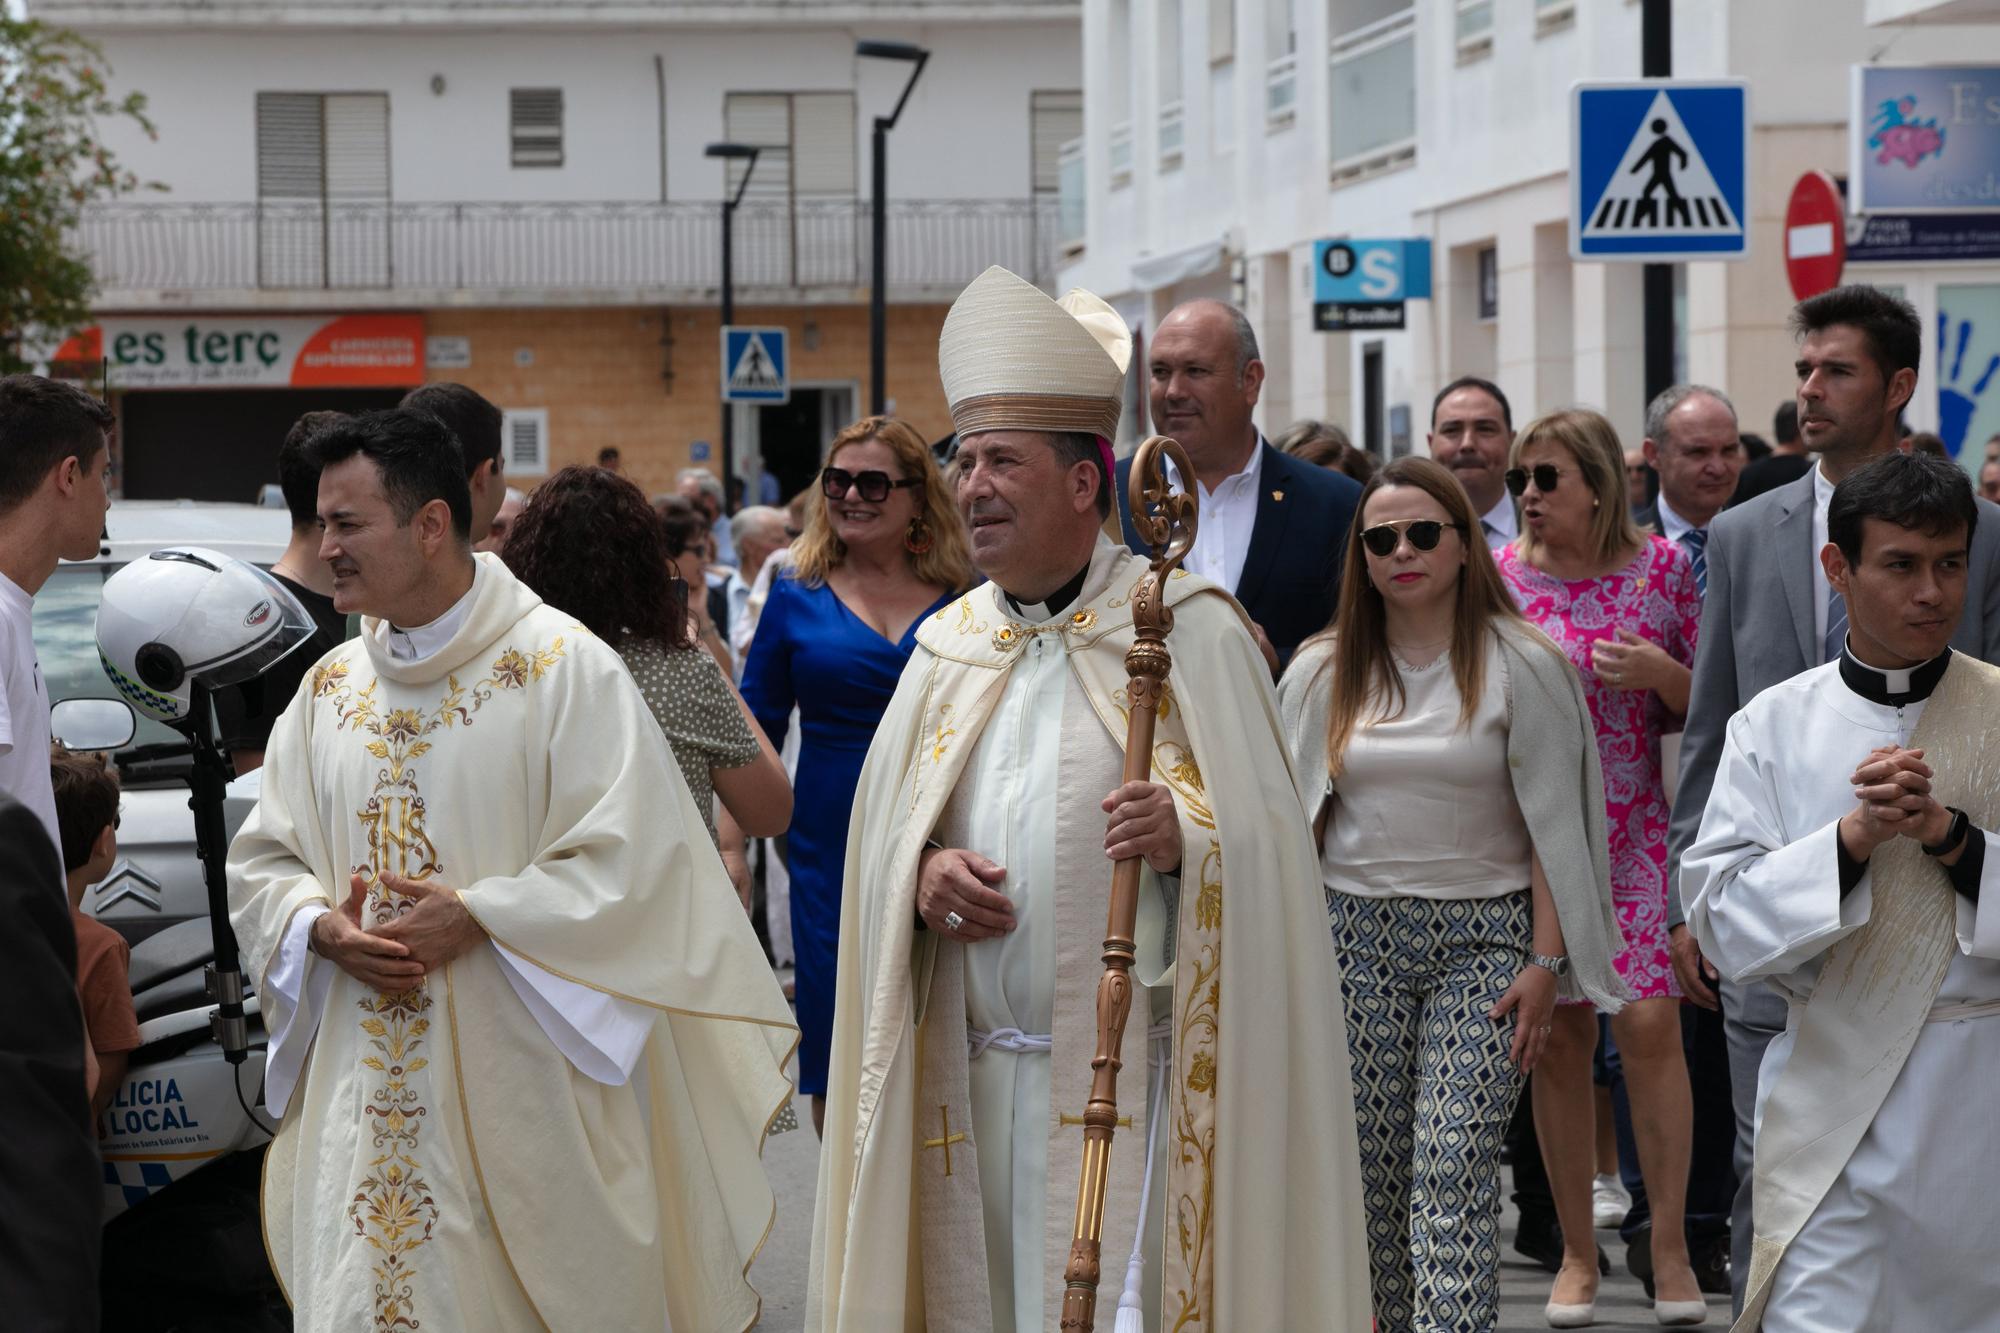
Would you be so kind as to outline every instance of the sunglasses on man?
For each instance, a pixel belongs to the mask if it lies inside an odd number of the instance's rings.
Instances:
[[[1397,520],[1376,525],[1363,530],[1360,537],[1367,551],[1378,558],[1387,558],[1395,551],[1401,539],[1406,537],[1413,549],[1419,552],[1429,552],[1437,548],[1446,529],[1458,531],[1462,536],[1465,531],[1464,525],[1433,520]]]
[[[922,486],[923,478],[892,479],[885,471],[873,470],[852,473],[840,467],[824,467],[820,475],[823,492],[828,499],[840,500],[846,497],[850,488],[856,490],[864,501],[875,503],[885,502],[892,490]]]
[[[1509,493],[1517,498],[1523,495],[1531,479],[1539,492],[1548,493],[1556,489],[1564,470],[1550,464],[1541,464],[1529,469],[1517,468],[1509,469],[1504,475],[1504,483]]]

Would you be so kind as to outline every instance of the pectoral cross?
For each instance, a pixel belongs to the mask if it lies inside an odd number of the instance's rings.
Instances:
[[[941,1135],[937,1138],[924,1140],[922,1145],[925,1149],[942,1148],[944,1158],[944,1173],[947,1177],[952,1174],[951,1154],[950,1149],[952,1144],[965,1141],[966,1136],[962,1133],[953,1133],[949,1131],[948,1111],[945,1105],[939,1104]]]

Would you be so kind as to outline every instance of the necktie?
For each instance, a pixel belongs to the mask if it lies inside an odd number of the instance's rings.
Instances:
[[[1847,634],[1848,620],[1844,600],[1838,592],[1829,586],[1826,619],[1826,630],[1823,643],[1823,661],[1830,662],[1838,659],[1843,651]]]
[[[1706,588],[1706,566],[1705,547],[1707,535],[1705,529],[1691,529],[1682,533],[1679,540],[1688,554],[1698,593],[1705,596]]]

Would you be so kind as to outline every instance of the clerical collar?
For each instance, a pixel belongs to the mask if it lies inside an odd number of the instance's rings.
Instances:
[[[1073,578],[1050,594],[1044,601],[1037,603],[1023,603],[1002,589],[1003,596],[1014,612],[1025,620],[1035,622],[1050,620],[1061,614],[1078,600],[1091,567],[1087,563]]]
[[[475,577],[474,586],[445,613],[426,625],[405,629],[392,624],[387,626],[387,642],[391,656],[398,662],[414,662],[429,657],[441,649],[454,637],[469,615],[477,588],[477,581]]]
[[[1888,670],[1873,667],[1859,661],[1848,646],[1839,658],[1839,670],[1842,680],[1853,692],[1870,701],[1885,706],[1899,707],[1927,699],[1944,675],[1953,654],[1949,648],[1933,659],[1908,669]]]

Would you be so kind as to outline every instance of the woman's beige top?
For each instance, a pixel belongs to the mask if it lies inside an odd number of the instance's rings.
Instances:
[[[1329,890],[1372,898],[1485,899],[1526,889],[1530,875],[1530,841],[1508,766],[1509,718],[1506,663],[1497,644],[1489,638],[1482,694],[1469,726],[1461,726],[1462,703],[1448,653],[1419,669],[1395,662],[1406,691],[1406,706],[1396,718],[1357,725],[1330,800],[1322,856],[1322,875]]]

